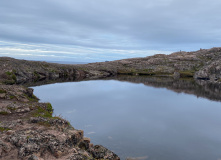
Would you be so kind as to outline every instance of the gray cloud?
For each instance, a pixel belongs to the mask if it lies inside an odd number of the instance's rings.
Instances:
[[[15,41],[26,44],[28,43],[68,45],[102,49],[115,49],[128,51],[131,50],[193,50],[201,48],[208,48],[219,45],[221,41],[221,17],[220,19],[221,11],[220,9],[221,1],[217,0],[197,0],[193,1],[187,0],[138,0],[134,1],[128,0],[63,0],[40,0],[36,1],[32,0],[8,0],[6,1],[0,1],[0,40],[5,41]]]

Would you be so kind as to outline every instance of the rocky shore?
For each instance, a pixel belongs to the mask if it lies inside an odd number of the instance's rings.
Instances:
[[[149,56],[144,58],[134,58],[115,61],[110,62],[94,63],[89,64],[85,65],[81,65],[83,70],[88,72],[93,71],[102,71],[114,75],[124,74],[125,75],[146,75],[155,76],[172,77],[177,79],[182,78],[190,78],[207,80],[213,83],[220,82],[221,80],[221,48],[213,48],[211,49],[201,49],[197,51],[193,52],[184,52],[182,51],[173,53],[169,55],[158,54],[153,56]]]
[[[12,58],[4,57],[0,57],[0,149],[0,159],[13,159],[36,160],[65,159],[69,160],[100,159],[108,159],[119,160],[118,156],[109,150],[100,145],[94,145],[90,143],[90,139],[84,137],[83,131],[74,129],[68,122],[60,117],[52,117],[53,109],[50,103],[39,103],[37,98],[33,94],[33,90],[24,86],[27,84],[37,84],[38,82],[45,81],[51,83],[58,81],[77,81],[89,79],[95,79],[119,75],[147,75],[152,78],[147,79],[141,78],[142,83],[148,83],[149,85],[158,86],[159,83],[156,84],[156,77],[165,77],[182,82],[181,78],[192,78],[199,86],[206,85],[220,86],[221,82],[221,48],[214,48],[206,50],[201,50],[194,52],[178,52],[167,55],[160,54],[143,58],[136,58],[107,62],[76,65],[65,65],[33,61],[17,60]],[[171,86],[170,88],[179,92],[180,86],[177,86],[175,82],[169,80],[161,83],[160,86]],[[221,99],[213,94],[213,91],[206,89],[202,94],[200,86],[197,94],[204,96],[210,93],[210,99]],[[185,83],[191,89],[193,86]],[[204,80],[203,82],[198,80]]]
[[[0,57],[0,81],[6,84],[23,84],[29,82],[37,82],[43,80],[48,80],[55,81],[58,79],[62,79],[67,81],[80,80],[87,78],[93,79],[112,76],[117,75],[140,75],[161,76],[177,78],[178,79],[187,77],[197,79],[202,79],[210,81],[215,83],[221,81],[221,48],[214,48],[210,49],[200,49],[199,51],[191,52],[182,52],[184,51],[177,52],[167,55],[160,54],[143,58],[135,58],[106,62],[91,63],[87,64],[71,65],[67,65],[57,64],[42,62],[33,61],[17,60],[12,58],[4,57]]]
[[[120,159],[117,155],[100,145],[94,145],[90,143],[90,139],[85,137],[83,131],[74,129],[68,122],[60,117],[52,117],[53,109],[50,103],[39,103],[37,98],[33,94],[33,90],[30,88],[26,88],[22,86],[14,85],[0,85],[0,159],[9,160],[15,160],[19,159],[30,160],[50,160],[59,159],[74,160],[97,159]]]

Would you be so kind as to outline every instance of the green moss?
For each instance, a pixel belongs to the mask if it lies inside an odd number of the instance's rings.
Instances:
[[[6,108],[12,111],[15,111],[17,109],[13,107],[8,107]]]
[[[118,70],[117,72],[118,74],[127,75],[138,75],[136,74],[141,75],[156,76],[170,76],[173,74],[161,71],[155,71],[152,69],[148,69],[138,70],[132,69],[130,70]]]
[[[0,128],[0,132],[2,132],[10,130],[9,128],[1,127]]]
[[[6,93],[6,91],[1,89],[0,88],[0,93]]]
[[[12,72],[7,71],[6,73],[5,71],[6,75],[10,76],[11,74],[12,76]]]
[[[179,74],[180,72],[180,77],[184,78],[185,77],[193,77],[195,72],[193,71],[180,71]]]
[[[10,99],[14,99],[16,97],[14,96],[10,96]]]
[[[16,80],[16,75],[14,74],[13,73],[12,78],[15,82],[17,79]]]
[[[37,102],[38,100],[38,98],[34,95],[30,96],[32,97],[27,96],[28,100],[33,102]]]
[[[0,111],[0,115],[8,115],[10,113],[3,111],[1,113]]]
[[[49,112],[53,112],[53,109],[51,104],[49,103],[47,103],[47,109]]]
[[[136,73],[132,71],[134,70],[118,70],[117,72],[118,74],[127,75],[134,75]]]
[[[37,102],[39,100],[36,96],[32,94],[32,96],[28,96],[27,94],[23,94],[29,101],[33,102]]]
[[[56,70],[52,69],[51,68],[50,72],[56,73]]]
[[[51,104],[50,106],[48,102],[47,107],[46,109],[42,107],[38,107],[36,111],[33,115],[35,117],[41,117],[48,118],[52,118],[53,110],[51,106]]]
[[[34,78],[35,80],[39,80],[40,79],[40,75],[37,71],[33,71],[35,72],[32,74],[34,74]]]
[[[12,85],[16,83],[15,80],[6,80],[2,82],[7,85]]]
[[[155,74],[152,69],[142,69],[144,70],[139,70],[137,73],[140,75],[154,75]]]
[[[37,106],[37,110],[34,112],[32,116],[37,117],[41,117],[45,118],[54,119],[64,120],[62,117],[58,116],[52,117],[53,111],[52,105],[49,103],[47,103],[45,108],[43,107]],[[43,125],[44,126],[49,127],[52,125],[48,122],[50,121],[45,121],[43,122],[38,122],[39,125]],[[69,122],[67,120],[68,125],[73,128]]]
[[[16,74],[15,76],[16,71],[14,69],[12,72],[8,71],[4,73],[8,76],[8,80],[11,80],[10,84],[11,82],[12,84],[12,81],[16,82],[17,78],[16,80]]]
[[[46,127],[50,127],[52,125],[47,121],[43,121],[45,122],[39,122],[36,124],[42,125]]]
[[[221,82],[221,79],[218,79],[218,82]]]

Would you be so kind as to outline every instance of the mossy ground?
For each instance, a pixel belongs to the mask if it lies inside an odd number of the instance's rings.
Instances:
[[[10,113],[3,111],[1,113],[0,111],[0,115],[8,115]]]
[[[45,104],[47,105],[46,108],[38,106],[37,109],[33,114],[34,117],[39,117],[48,118],[52,118],[53,110],[53,109],[50,103]]]
[[[17,79],[15,74],[16,72],[14,69],[13,71],[9,71],[5,72],[6,78],[5,82],[4,80],[3,82],[4,84],[11,85],[16,83]]]
[[[196,71],[188,70],[186,71],[179,71],[181,79],[182,78],[189,77],[193,77],[195,72]]]
[[[9,128],[0,127],[0,132],[2,132],[10,130]]]
[[[6,93],[6,91],[2,89],[0,89],[0,93]]]

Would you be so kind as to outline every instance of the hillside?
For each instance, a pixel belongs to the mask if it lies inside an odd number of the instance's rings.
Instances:
[[[119,74],[134,75],[166,76],[175,78],[192,77],[196,79],[200,79],[209,80],[213,82],[219,82],[221,79],[221,48],[213,48],[209,50],[203,49],[193,52],[176,52],[169,55],[157,54],[159,55],[150,56],[142,58],[135,58],[119,60],[115,61],[94,63],[87,64],[71,65],[67,65],[51,63],[31,61],[21,60],[17,60],[12,58],[2,57],[0,59],[0,65],[1,69],[0,74],[0,81],[7,84],[16,84],[24,83],[30,81],[38,81],[46,79],[51,80],[61,79],[70,81],[75,80],[87,78],[98,78],[112,76]]]

